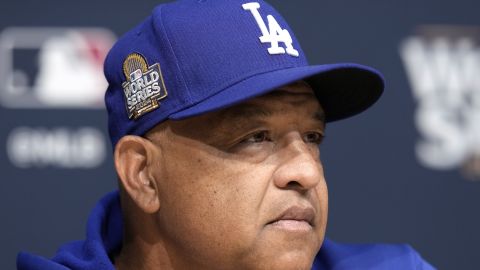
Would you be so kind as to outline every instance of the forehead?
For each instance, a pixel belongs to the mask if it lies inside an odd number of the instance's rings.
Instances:
[[[268,114],[274,113],[278,110],[285,113],[292,111],[301,111],[306,109],[313,110],[323,113],[322,109],[309,85],[303,82],[299,82],[281,87],[271,92],[259,97],[251,99],[247,101],[223,110],[218,112],[219,115],[226,116],[242,116],[246,117],[251,116],[255,116],[256,112],[260,112],[264,111]]]
[[[261,122],[268,118],[274,117],[279,118],[286,116],[298,117],[301,122],[315,122],[324,125],[325,119],[325,114],[314,93],[310,86],[302,80],[291,84],[280,87],[266,94],[227,108],[193,117],[181,120],[169,120],[158,126],[149,133],[150,134],[167,126],[175,133],[184,135],[191,133],[199,135],[205,131],[213,132],[217,128],[223,128],[228,127],[239,128],[248,123]]]
[[[242,103],[220,111],[217,113],[217,117],[226,119],[231,118],[241,118],[264,117],[274,115],[280,113],[286,114],[291,113],[295,114],[304,112],[308,114],[312,114],[313,117],[324,122],[325,120],[324,112],[319,103],[313,91],[309,85],[302,81],[300,81],[279,88],[262,96],[254,98]]]

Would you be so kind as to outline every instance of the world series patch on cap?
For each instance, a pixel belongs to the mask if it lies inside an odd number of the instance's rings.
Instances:
[[[142,115],[159,107],[159,101],[167,96],[167,92],[164,84],[163,77],[161,73],[160,65],[157,63],[149,67],[144,57],[137,53],[133,53],[128,55],[123,64],[123,71],[127,80],[122,83],[129,120],[133,117],[135,120]]]
[[[291,82],[305,80],[311,85],[326,114],[327,121],[334,121],[354,115],[368,108],[380,97],[384,87],[383,77],[377,70],[363,65],[349,63],[309,65],[301,48],[291,29],[279,13],[264,1],[216,0],[182,0],[157,6],[149,17],[118,40],[109,53],[105,62],[105,74],[109,85],[104,99],[108,111],[109,131],[113,147],[125,134],[142,135],[158,124],[168,119],[177,120],[224,108],[266,93]]]

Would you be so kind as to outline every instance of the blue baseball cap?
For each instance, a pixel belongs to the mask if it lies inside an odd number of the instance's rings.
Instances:
[[[383,77],[376,69],[352,63],[309,65],[301,48],[290,27],[276,10],[264,1],[234,0],[180,0],[157,6],[149,17],[118,40],[109,53],[105,61],[104,71],[109,85],[105,96],[110,137],[113,146],[125,135],[143,135],[158,124],[168,119],[179,120],[230,106],[274,90],[284,85],[303,79],[310,84],[325,111],[327,123],[354,115],[368,108],[380,97],[384,87]]]

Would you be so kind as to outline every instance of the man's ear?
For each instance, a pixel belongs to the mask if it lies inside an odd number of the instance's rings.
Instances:
[[[157,184],[153,176],[151,167],[154,162],[156,151],[156,147],[148,140],[138,136],[129,135],[123,137],[117,142],[114,153],[114,160],[116,171],[125,190],[136,205],[145,212],[150,214],[158,211],[160,204],[158,193]]]

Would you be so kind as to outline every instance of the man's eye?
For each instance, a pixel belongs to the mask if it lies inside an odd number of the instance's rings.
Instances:
[[[242,142],[251,143],[258,143],[271,140],[267,131],[260,131],[252,134],[245,138]]]
[[[324,135],[318,132],[309,132],[304,135],[304,141],[308,143],[321,144],[322,140],[324,139]]]

